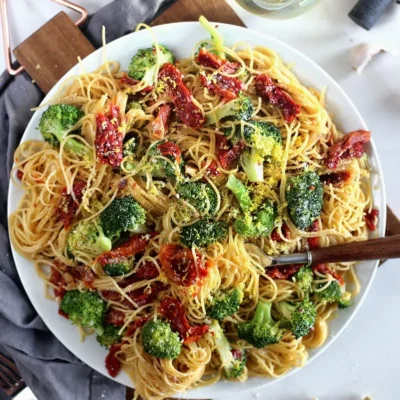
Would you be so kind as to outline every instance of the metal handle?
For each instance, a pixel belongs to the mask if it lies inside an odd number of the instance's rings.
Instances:
[[[283,255],[271,256],[271,262],[270,266],[282,265],[297,264],[311,264],[312,260],[312,256],[310,252],[306,252],[302,253],[298,253]]]

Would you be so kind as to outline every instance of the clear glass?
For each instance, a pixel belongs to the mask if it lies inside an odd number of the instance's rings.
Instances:
[[[274,17],[285,18],[293,17],[298,15],[308,10],[313,6],[317,4],[321,0],[236,0],[238,4],[239,4],[248,11],[254,14]]]

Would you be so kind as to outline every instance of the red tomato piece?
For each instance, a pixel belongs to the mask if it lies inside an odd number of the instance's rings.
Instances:
[[[122,344],[115,344],[110,347],[109,352],[105,360],[105,365],[108,372],[111,377],[116,377],[119,372],[120,372],[121,368],[121,363],[116,356],[116,353],[121,350]]]
[[[161,154],[165,157],[171,157],[175,159],[177,163],[181,163],[182,161],[182,157],[181,152],[177,144],[167,140],[158,145],[157,147]]]
[[[168,104],[163,104],[159,107],[157,116],[152,122],[152,139],[158,140],[163,138],[167,134],[169,127],[173,109],[170,103],[166,103]]]
[[[235,165],[239,160],[246,147],[242,140],[233,146],[230,146],[227,138],[221,135],[216,135],[216,154],[221,165],[222,169],[231,169],[235,167]]]
[[[18,169],[16,173],[17,179],[22,180],[23,176],[23,171],[22,171]]]
[[[174,105],[177,117],[185,124],[193,129],[197,129],[203,126],[205,120],[201,110],[193,101],[193,97],[190,91],[184,83],[180,72],[173,64],[166,63],[161,67],[159,74],[159,78],[165,85],[166,89],[166,93],[171,99]]]
[[[283,115],[286,122],[291,123],[296,117],[300,112],[301,107],[297,104],[294,101],[286,92],[276,86],[270,77],[264,74],[260,74],[255,79],[255,85],[258,95],[271,104],[276,105],[281,111]]]
[[[110,263],[117,262],[122,259],[126,257],[133,256],[145,250],[149,242],[152,235],[146,234],[138,234],[130,237],[128,241],[120,246],[108,252],[103,253],[94,261],[99,263],[103,266]]]
[[[194,259],[192,251],[186,248],[182,248],[177,245],[171,244],[163,245],[160,250],[159,257],[161,265],[169,280],[178,285],[185,286],[190,286],[200,282],[203,277],[207,276],[208,272],[208,268],[201,263],[200,254],[196,253],[196,259]]]
[[[105,320],[107,324],[112,324],[118,327],[122,327],[124,325],[125,315],[126,314],[119,310],[117,310],[111,307],[107,312],[105,316]]]
[[[311,238],[307,238],[308,248],[311,250],[317,249],[319,246],[319,237],[309,237]],[[317,220],[316,219],[308,230],[310,232],[317,232],[319,229],[319,221]]]
[[[364,153],[364,144],[369,142],[371,138],[371,131],[359,130],[358,131],[354,131],[344,136],[343,138],[333,145],[329,149],[326,161],[326,165],[331,169],[336,169],[338,166],[341,160],[351,158],[361,158]]]
[[[186,344],[194,342],[200,339],[209,329],[208,325],[203,325],[195,326],[191,327],[185,315],[185,311],[183,306],[178,299],[166,296],[163,299],[160,306],[160,311],[161,315],[165,317],[169,322],[171,326],[172,330],[176,331],[184,342]]]
[[[336,186],[337,186],[347,181],[351,178],[351,173],[348,171],[340,171],[340,172],[324,174],[320,176],[320,178],[321,182],[327,185],[333,184],[331,185]]]
[[[135,333],[137,329],[141,328],[149,319],[148,315],[143,317],[141,317],[132,324],[129,327],[126,332],[126,336],[130,337],[131,336]]]
[[[209,165],[206,170],[206,174],[212,177],[218,177],[221,173],[221,171],[219,170],[217,162],[214,159]],[[203,166],[207,163],[203,162],[202,165]]]
[[[78,209],[83,197],[83,192],[86,187],[86,183],[80,180],[76,180],[73,185],[72,190],[72,194],[68,194],[66,188],[63,188],[61,193],[62,197],[61,202],[58,209],[58,214],[64,226],[64,229],[67,230],[72,222]]]
[[[370,231],[374,231],[376,228],[377,221],[379,213],[380,212],[376,209],[372,209],[370,212],[366,212],[364,216],[364,219],[368,228]]]
[[[321,263],[321,264],[312,265],[312,269],[314,272],[318,272],[322,274],[327,275],[329,274],[334,278],[341,284],[339,285],[343,285],[344,282],[342,277],[338,274],[332,271],[331,270],[326,264]]]
[[[283,235],[285,239],[290,239],[291,237],[291,231],[289,227],[286,223],[284,223],[281,228]],[[271,239],[277,242],[283,242],[283,240],[281,236],[279,234],[277,228],[275,228],[271,234]]]
[[[304,264],[290,264],[292,265],[279,266],[271,268],[267,268],[267,275],[274,279],[283,280],[287,280],[291,278],[303,265]]]
[[[219,69],[223,72],[230,74],[234,73],[240,68],[240,64],[235,62],[229,61],[225,59],[221,59],[214,54],[208,51],[203,47],[199,51],[197,58],[197,62],[201,65],[210,68]]]
[[[226,76],[219,74],[214,74],[206,75],[201,74],[200,77],[202,85],[207,88],[210,93],[219,95],[227,102],[231,101],[237,97],[240,91],[244,90],[244,84],[239,79],[232,77]]]
[[[119,167],[123,158],[122,148],[123,144],[123,135],[119,130],[121,122],[119,108],[112,103],[110,105],[108,114],[106,115],[100,113],[96,115],[96,122],[97,128],[95,142],[97,157],[102,164],[106,164],[113,168]]]

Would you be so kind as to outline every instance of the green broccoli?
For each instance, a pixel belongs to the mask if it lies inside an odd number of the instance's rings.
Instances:
[[[252,213],[248,212],[244,213],[244,216],[237,219],[234,223],[234,228],[237,233],[243,236],[252,238],[264,236],[268,236],[274,228],[277,217],[277,207],[275,203],[267,199],[263,204],[254,211]]]
[[[223,330],[217,320],[213,320],[210,326],[211,331],[213,334],[214,341],[216,350],[219,356],[227,379],[234,379],[239,377],[243,372],[246,365],[247,359],[245,352],[241,350],[232,349],[230,344],[225,335]]]
[[[114,325],[110,324],[106,324],[104,328],[104,331],[102,335],[97,335],[96,340],[103,346],[108,348],[109,347],[114,344],[119,342],[121,338],[119,334],[119,332],[120,328]]]
[[[212,43],[214,44],[215,48],[215,53],[219,58],[224,59],[225,59],[225,55],[222,49],[223,47],[224,39],[223,37],[217,30],[204,16],[200,16],[199,21],[202,26],[208,31],[211,37]]]
[[[181,180],[183,176],[184,162],[178,146],[174,143],[167,140],[161,140],[152,146],[148,153],[149,160],[147,165],[153,177],[160,178],[166,178],[174,180]],[[159,157],[166,158],[172,162],[169,162]]]
[[[182,229],[180,239],[182,244],[190,248],[206,247],[209,245],[222,240],[226,238],[228,234],[228,227],[226,223],[222,221],[200,220],[191,225],[185,226]]]
[[[207,183],[197,182],[185,182],[177,185],[176,189],[178,196],[187,202],[196,209],[199,214],[204,217],[213,216],[217,212],[218,200],[217,195],[215,191],[212,186]]]
[[[166,63],[174,63],[174,57],[171,51],[166,46],[158,45],[159,50],[158,53],[155,45],[154,45],[150,48],[140,49],[132,58],[128,70],[128,75],[132,78],[144,82],[146,86],[153,86],[155,81],[155,77],[157,70],[157,64],[159,68]]]
[[[160,320],[152,320],[145,324],[142,331],[142,340],[145,353],[146,352],[157,358],[174,359],[178,357],[181,351],[182,344],[180,339],[178,333],[172,331],[169,324]]]
[[[146,213],[142,206],[132,198],[134,197],[127,196],[122,198],[115,198],[112,202],[100,215],[100,219],[105,235],[111,239],[114,240],[118,238],[122,232],[140,233],[146,231],[145,225]]]
[[[318,283],[316,286],[316,294],[323,302],[327,304],[334,303],[338,303],[340,308],[346,308],[350,305],[351,295],[349,292],[343,292],[341,286],[337,280],[332,280],[330,284],[323,290],[321,291],[318,290],[322,288],[327,284],[323,283]]]
[[[133,110],[143,110],[143,108],[141,104],[137,101],[131,100],[133,101],[128,101],[126,107],[126,112]]]
[[[242,166],[250,182],[264,182],[264,161],[269,162],[280,162],[282,158],[282,137],[280,131],[273,124],[265,122],[250,120],[244,127],[244,136],[247,142],[251,144],[251,149],[247,149],[242,156]]]
[[[257,305],[253,318],[248,322],[242,323],[237,326],[239,338],[243,339],[252,345],[257,348],[262,348],[268,345],[277,343],[282,339],[283,331],[279,326],[279,322],[275,322],[272,317],[271,312],[272,303],[266,301],[260,300]]]
[[[311,289],[311,286],[314,278],[312,269],[307,266],[303,266],[294,274],[293,278],[294,280],[298,285],[302,291],[307,292]]]
[[[48,107],[48,108],[42,115],[39,124],[39,129],[44,139],[55,147],[59,147],[62,140],[66,137],[67,133],[84,115],[82,111],[72,105],[62,104],[56,104]],[[66,140],[64,147],[67,151],[82,156],[89,153],[89,149],[82,143],[72,138]]]
[[[227,120],[246,121],[251,117],[254,110],[254,108],[249,97],[244,96],[243,94],[239,94],[239,96],[235,99],[218,107],[206,115],[206,125],[214,124],[223,119]]]
[[[247,188],[241,180],[237,178],[234,174],[230,174],[228,178],[226,185],[227,188],[232,191],[235,196],[239,202],[240,206],[244,212],[248,211],[252,205],[252,201],[250,197],[250,194]]]
[[[292,303],[286,301],[282,301],[278,303],[278,307],[282,314],[284,318],[283,322],[283,326],[289,328],[297,339],[302,337],[308,334],[314,325],[316,318],[316,310],[314,304],[310,301],[306,299],[300,302]]]
[[[238,311],[240,306],[243,301],[244,296],[243,285],[227,290],[223,290],[212,296],[212,298],[207,308],[207,315],[214,319],[218,320],[222,320],[225,318],[234,314]]]
[[[289,215],[291,220],[298,229],[304,230],[310,227],[315,219],[320,215],[323,204],[323,188],[319,178],[318,174],[312,171],[306,171],[289,179],[286,185],[286,199],[288,206]]]
[[[71,258],[79,256],[80,253],[87,255],[96,256],[106,251],[110,251],[112,247],[112,243],[109,237],[106,236],[98,219],[93,219],[91,220],[85,220],[78,223],[69,234],[67,238],[67,250],[68,254]]]
[[[123,144],[123,156],[126,157],[132,157],[134,158],[138,149],[138,142],[136,137],[134,136],[133,136]]]
[[[338,301],[338,306],[340,309],[344,309],[349,307],[351,304],[351,299],[352,297],[350,292],[344,292],[341,297]]]
[[[106,274],[113,277],[116,276],[122,276],[129,273],[132,269],[133,267],[134,259],[132,258],[127,258],[122,260],[118,260],[118,262],[104,265],[103,269]]]
[[[97,292],[91,291],[86,291],[72,290],[65,293],[60,304],[60,310],[67,314],[69,319],[73,324],[77,324],[83,327],[90,328],[94,328],[99,335],[103,335],[104,331],[103,320],[106,307],[106,303],[102,299]]]

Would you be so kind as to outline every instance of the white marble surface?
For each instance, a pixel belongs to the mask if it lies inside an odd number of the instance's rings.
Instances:
[[[227,0],[249,28],[277,37],[300,50],[318,63],[339,82],[355,103],[371,130],[380,155],[385,177],[388,202],[398,215],[400,215],[400,187],[399,183],[400,165],[400,58],[387,55],[377,56],[361,76],[350,69],[349,52],[355,45],[366,42],[381,42],[400,52],[400,5],[394,5],[372,30],[368,32],[354,24],[346,15],[357,0],[324,0],[315,8],[302,16],[288,20],[268,19],[255,16],[242,9],[232,0]],[[400,320],[397,315],[400,304],[400,261],[389,261],[379,271],[368,297],[349,327],[329,349],[311,364],[294,375],[263,390],[229,399],[232,400],[302,400],[317,398],[321,400],[359,400],[368,394],[375,400],[400,400],[400,349],[398,345],[398,337],[400,330]],[[8,0],[10,21],[12,25],[12,43],[14,47],[62,8],[54,3],[44,0]],[[91,12],[110,2],[110,0],[80,0],[81,4]],[[4,69],[4,56],[0,56],[0,70]]]

